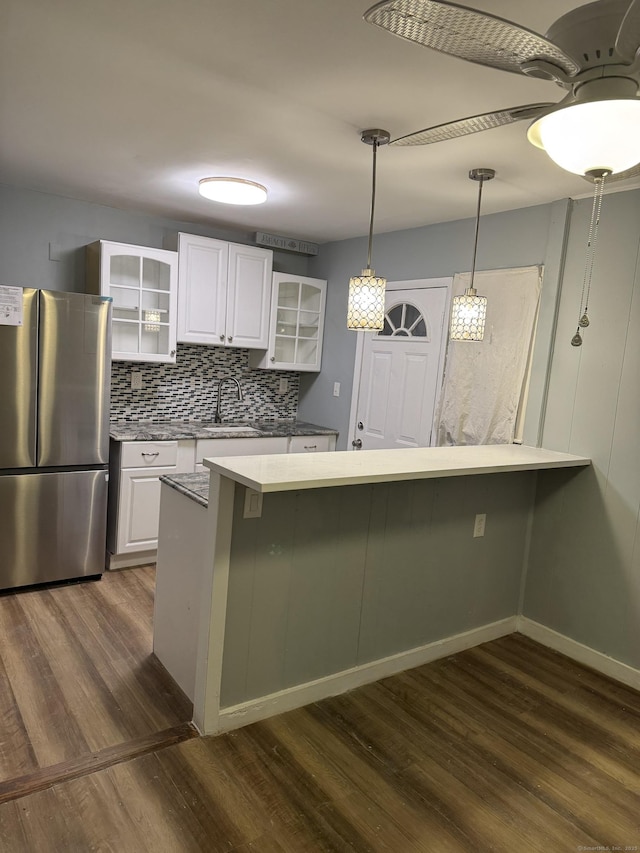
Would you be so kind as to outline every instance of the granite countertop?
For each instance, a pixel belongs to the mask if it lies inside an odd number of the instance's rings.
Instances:
[[[203,472],[179,474],[168,476],[162,476],[160,480],[197,503],[204,507],[208,507],[209,487],[209,471]]]
[[[187,439],[283,437],[310,435],[337,435],[338,431],[332,428],[317,425],[299,421],[271,421],[231,422],[225,425],[230,429],[224,430],[225,423],[216,425],[212,422],[190,421],[154,422],[140,422],[112,421],[110,425],[110,437],[117,441],[153,441]]]

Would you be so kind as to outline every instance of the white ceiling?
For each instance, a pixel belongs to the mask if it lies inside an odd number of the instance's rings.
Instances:
[[[394,137],[461,117],[521,104],[559,100],[563,92],[553,84],[478,66],[403,41],[362,21],[368,0],[3,0],[0,4],[0,183],[196,222],[267,231],[319,242],[366,234],[368,226],[372,150],[360,141],[361,129],[382,126]],[[583,179],[563,172],[525,140],[525,122],[426,147],[380,149],[378,157],[377,233],[475,215],[477,185],[467,178],[470,167],[493,167],[498,173],[483,195],[484,214],[591,193]],[[267,185],[269,201],[260,207],[242,208],[205,202],[197,193],[198,178],[213,175],[238,175]],[[473,5],[543,33],[558,16],[578,4],[573,0],[484,0]]]

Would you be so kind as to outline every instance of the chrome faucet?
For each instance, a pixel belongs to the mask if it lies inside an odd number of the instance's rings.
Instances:
[[[218,382],[216,407],[214,419],[214,423],[221,423],[222,421],[220,409],[222,385],[226,382],[233,382],[237,387],[237,400],[242,402],[243,398],[242,390],[238,380],[232,377],[223,377]]]

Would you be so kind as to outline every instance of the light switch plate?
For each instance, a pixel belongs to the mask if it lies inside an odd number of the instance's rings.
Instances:
[[[262,511],[262,503],[263,497],[262,493],[261,493],[246,487],[245,496],[243,518],[257,518],[261,517]]]

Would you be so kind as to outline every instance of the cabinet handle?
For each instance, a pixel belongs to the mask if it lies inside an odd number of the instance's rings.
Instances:
[[[305,445],[304,448],[307,451],[317,450],[317,444],[308,446]]]
[[[148,457],[153,458],[157,457],[159,455],[159,451],[153,452],[147,452],[141,451],[141,455],[144,457]]]
[[[228,342],[232,343],[231,342],[233,341],[233,337],[231,336],[228,337]]]
[[[220,340],[223,341],[225,340],[225,336],[224,334],[220,334]]]

